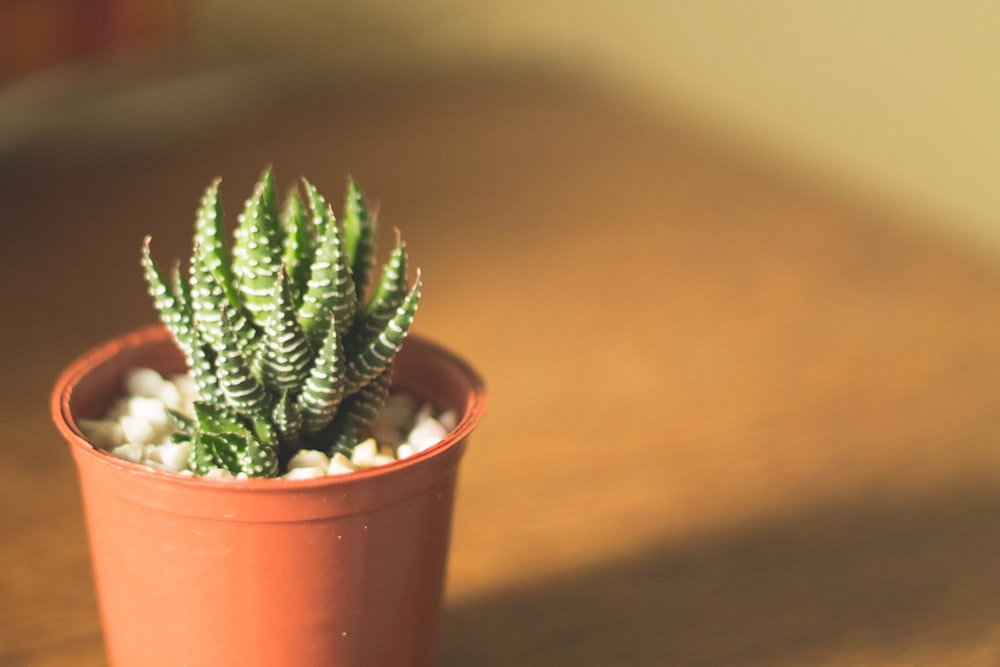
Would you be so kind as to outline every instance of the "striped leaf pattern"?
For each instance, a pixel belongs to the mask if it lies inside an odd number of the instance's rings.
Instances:
[[[219,178],[212,181],[202,194],[196,214],[192,255],[184,277],[177,264],[170,282],[152,259],[148,237],[142,245],[142,266],[153,304],[184,354],[199,393],[194,420],[177,420],[178,438],[191,442],[190,468],[199,475],[218,469],[250,476],[278,475],[280,458],[301,447],[349,453],[351,447],[366,436],[388,393],[393,361],[412,324],[422,289],[419,274],[411,288],[408,282],[406,249],[399,235],[368,303],[362,299],[373,283],[375,207],[370,206],[353,180],[348,179],[343,224],[339,224],[325,198],[306,180],[290,192],[278,214],[272,171],[265,168],[240,214],[230,253],[224,242]]]
[[[362,302],[371,282],[375,256],[376,214],[369,215],[369,207],[361,191],[353,179],[348,179],[344,208],[344,243],[352,275],[358,302]]]
[[[233,272],[243,299],[244,305],[251,317],[259,326],[263,325],[272,303],[272,295],[280,267],[282,250],[281,233],[276,208],[272,172],[268,167],[258,181],[240,216],[235,235],[233,251]]]
[[[332,421],[344,393],[344,380],[343,373],[344,363],[343,348],[336,327],[332,326],[298,398],[297,407],[303,418],[303,432],[307,435],[317,435]]]
[[[221,224],[223,215],[219,193],[221,178],[217,178],[205,189],[196,213],[193,259],[199,260],[216,281],[226,295],[230,304],[234,306],[238,305],[239,299],[233,284],[230,262],[227,249],[224,243]]]
[[[345,335],[352,321],[356,307],[356,296],[341,231],[333,215],[331,208],[311,184],[305,181],[304,186],[319,236],[315,258],[311,264],[311,271],[299,314],[300,323],[311,343],[317,347],[327,335],[331,322],[335,323],[340,335]]]
[[[310,261],[315,253],[316,240],[314,234],[314,228],[297,189],[292,189],[287,196],[281,215],[281,225],[283,232],[283,247],[282,260],[288,273],[290,290],[297,306],[301,305],[301,299],[306,290],[306,286],[311,270]]]
[[[298,322],[288,285],[287,275],[282,267],[274,287],[273,304],[269,310],[269,315],[264,326],[265,335],[261,361],[262,365],[261,372],[264,382],[273,390],[283,391],[297,389],[308,374],[313,354],[305,335]]]
[[[369,428],[384,405],[389,393],[392,374],[392,364],[390,363],[382,372],[357,392],[344,401],[341,409],[352,422],[357,431],[364,431]]]
[[[148,235],[144,240],[141,259],[149,294],[152,298],[154,307],[158,312],[161,320],[174,337],[182,351],[190,360],[194,339],[192,333],[193,326],[177,297],[159,268],[152,259],[150,249],[151,239]]]
[[[267,391],[254,377],[250,370],[247,360],[243,357],[231,328],[225,307],[223,307],[221,316],[220,337],[213,345],[217,356],[215,361],[217,378],[228,405],[237,412],[251,417],[267,409],[269,402]]]
[[[401,347],[414,318],[420,296],[421,282],[419,272],[414,286],[383,329],[348,360],[345,370],[346,393],[352,393],[382,373],[391,362]]]
[[[350,335],[348,349],[355,350],[361,345],[368,342],[382,331],[404,300],[408,290],[408,283],[406,275],[406,264],[407,258],[405,246],[397,229],[396,236],[396,244],[383,270],[380,281],[371,299],[358,315]]]
[[[271,414],[271,421],[274,425],[281,441],[292,444],[298,443],[302,433],[303,417],[297,406],[292,393],[285,390],[275,405]]]

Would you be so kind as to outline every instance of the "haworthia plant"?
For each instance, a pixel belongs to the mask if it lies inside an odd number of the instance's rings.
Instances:
[[[175,414],[178,432],[173,439],[192,442],[190,467],[197,475],[218,468],[255,477],[279,475],[283,460],[300,448],[347,452],[363,436],[387,397],[393,361],[411,326],[420,296],[420,277],[408,284],[405,246],[397,232],[396,243],[368,302],[364,298],[373,277],[375,250],[375,218],[359,187],[349,178],[342,222],[337,220],[330,205],[311,183],[303,179],[300,190],[293,187],[279,208],[271,168],[264,170],[238,219],[231,252],[224,242],[219,178],[212,181],[202,197],[196,215],[193,251],[185,278],[178,263],[169,278],[151,258],[149,236],[143,244],[142,265],[154,305],[184,355],[199,392],[194,419]]]

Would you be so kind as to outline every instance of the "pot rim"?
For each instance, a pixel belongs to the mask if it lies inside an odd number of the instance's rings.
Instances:
[[[206,490],[214,489],[248,493],[302,491],[351,486],[419,466],[461,443],[474,430],[484,414],[488,399],[485,384],[480,375],[465,361],[438,344],[418,335],[410,334],[404,346],[421,348],[421,353],[431,355],[460,375],[468,384],[467,399],[457,424],[441,441],[404,459],[380,466],[345,474],[303,479],[265,478],[251,478],[246,480],[205,478],[200,476],[186,476],[119,458],[91,443],[78,427],[70,405],[74,388],[99,366],[110,361],[123,349],[172,339],[164,325],[149,325],[97,344],[71,362],[60,374],[53,388],[50,404],[51,416],[57,428],[76,451],[123,473],[154,479],[163,482]]]

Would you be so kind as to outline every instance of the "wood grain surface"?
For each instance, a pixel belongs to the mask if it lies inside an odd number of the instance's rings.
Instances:
[[[37,153],[0,162],[4,446],[0,451],[0,665],[89,667],[105,664],[74,466],[47,415],[48,392],[60,368],[92,343],[154,320],[138,271],[139,242],[148,232],[161,259],[185,255],[198,194],[213,175],[223,175],[224,207],[233,214],[264,164],[273,163],[280,183],[305,174],[334,197],[350,171],[382,206],[383,242],[400,226],[425,279],[425,296],[414,328],[470,359],[488,380],[492,404],[462,466],[441,651],[443,667],[530,665],[997,665],[1000,653],[1000,266],[973,250],[915,232],[902,216],[830,192],[791,172],[767,167],[680,122],[654,118],[589,85],[530,76],[483,76],[354,89],[289,100],[262,114],[239,114],[216,132],[101,157]]]

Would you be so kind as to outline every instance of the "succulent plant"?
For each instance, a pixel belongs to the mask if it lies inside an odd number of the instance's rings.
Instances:
[[[353,180],[348,179],[342,222],[338,222],[325,198],[305,179],[289,192],[279,212],[271,168],[266,168],[238,218],[231,250],[224,243],[218,177],[205,189],[196,214],[193,250],[185,279],[178,261],[169,280],[151,257],[149,236],[143,244],[142,263],[153,303],[187,361],[199,395],[193,418],[172,412],[178,430],[173,439],[192,442],[190,468],[198,475],[217,468],[253,476],[277,476],[286,458],[301,448],[348,453],[376,416],[388,394],[392,364],[410,328],[420,297],[420,272],[411,287],[407,280],[405,246],[397,230],[396,242],[369,300],[364,299],[373,279],[376,216]]]

